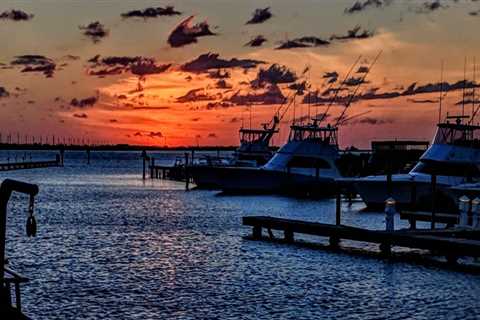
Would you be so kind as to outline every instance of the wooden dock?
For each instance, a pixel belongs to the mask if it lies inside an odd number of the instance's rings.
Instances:
[[[287,243],[294,243],[294,234],[303,234],[329,238],[330,246],[334,247],[338,247],[341,240],[349,240],[379,244],[381,253],[387,256],[391,254],[391,247],[395,246],[408,248],[429,250],[446,257],[448,262],[454,262],[461,256],[480,257],[480,230],[464,229],[405,230],[399,230],[390,232],[379,230],[372,230],[342,225],[336,225],[279,218],[264,216],[247,216],[243,218],[243,225],[249,226],[253,227],[252,238],[256,240],[260,240],[265,239],[262,234],[262,230],[267,230],[271,239],[273,236],[272,230],[283,231],[284,235],[283,241]]]
[[[15,170],[30,169],[39,168],[56,167],[61,166],[61,162],[58,156],[56,160],[40,161],[18,162],[0,163],[0,171],[8,171]]]

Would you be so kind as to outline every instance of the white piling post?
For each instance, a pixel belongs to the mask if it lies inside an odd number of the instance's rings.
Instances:
[[[463,196],[459,198],[459,202],[458,204],[460,215],[459,217],[459,221],[458,225],[462,227],[464,227],[468,225],[468,212],[470,200],[467,196],[463,195]]]
[[[476,229],[478,229],[480,226],[480,198],[476,197],[476,198],[472,200],[472,227]]]
[[[385,202],[385,209],[386,221],[385,219],[386,227],[386,231],[390,231],[388,232],[394,231],[394,217],[396,212],[395,207],[396,201],[391,197],[389,197]]]

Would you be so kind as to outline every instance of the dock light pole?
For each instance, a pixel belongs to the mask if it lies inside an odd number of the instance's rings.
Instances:
[[[458,225],[461,227],[464,227],[468,225],[468,212],[469,208],[470,200],[466,195],[463,195],[463,196],[459,198],[459,202],[458,207],[460,212],[459,221]]]
[[[396,211],[395,207],[396,203],[396,201],[391,197],[389,197],[385,202],[385,215],[386,231],[390,232],[394,231],[394,218]]]
[[[14,191],[30,195],[29,217],[27,221],[27,235],[30,236],[30,235],[34,236],[36,232],[36,223],[33,217],[33,210],[34,196],[39,192],[38,186],[34,184],[31,184],[9,179],[5,179],[0,186],[0,266],[3,270],[0,270],[0,283],[3,291],[4,277],[4,273],[3,269],[5,264],[5,252],[6,230],[7,204],[13,191]]]
[[[480,198],[476,197],[476,198],[472,200],[472,227],[476,229],[478,229],[480,226]]]

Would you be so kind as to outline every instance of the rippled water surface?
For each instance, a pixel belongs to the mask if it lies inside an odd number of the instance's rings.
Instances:
[[[476,319],[480,313],[480,277],[475,275],[405,263],[395,263],[371,258],[277,244],[248,241],[241,237],[250,233],[250,229],[241,226],[241,217],[245,215],[268,215],[326,222],[334,222],[334,200],[317,201],[299,200],[271,196],[227,197],[208,191],[185,191],[182,183],[163,181],[141,180],[141,164],[137,153],[92,153],[92,165],[86,166],[83,153],[68,153],[65,167],[1,173],[2,179],[9,177],[39,184],[40,192],[36,200],[38,234],[37,238],[26,238],[24,229],[28,199],[18,194],[12,197],[8,221],[7,248],[11,266],[31,278],[31,282],[23,286],[24,308],[27,314],[37,319],[256,319],[377,319],[381,318],[398,319]],[[351,209],[345,207],[344,223],[380,229],[384,222],[378,214],[357,212],[362,203],[355,203]]]

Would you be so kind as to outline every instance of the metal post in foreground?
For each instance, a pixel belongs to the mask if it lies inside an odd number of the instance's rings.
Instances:
[[[4,282],[4,270],[3,270],[5,263],[5,251],[6,229],[6,224],[7,208],[8,202],[13,191],[24,193],[30,195],[31,199],[31,209],[33,212],[33,198],[38,192],[38,185],[30,184],[13,180],[7,179],[2,182],[0,186],[0,269],[0,285],[3,286]],[[29,230],[27,227],[27,233]]]

